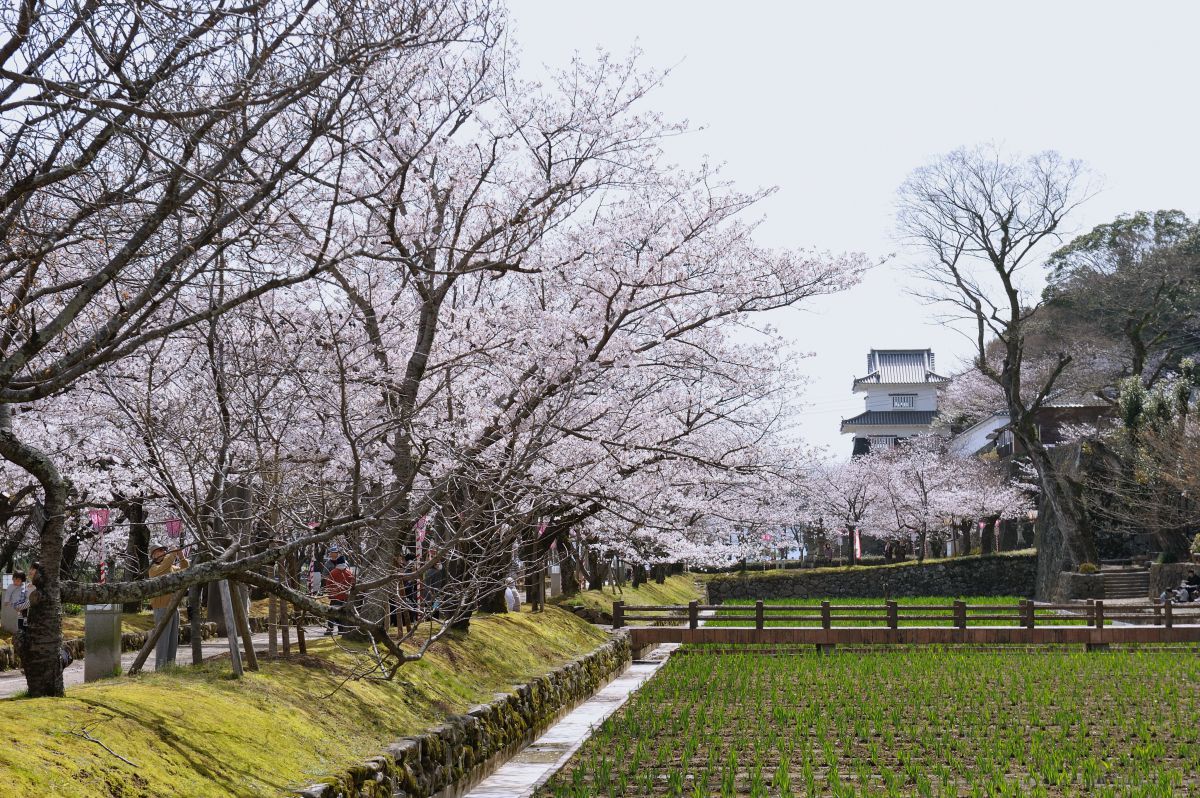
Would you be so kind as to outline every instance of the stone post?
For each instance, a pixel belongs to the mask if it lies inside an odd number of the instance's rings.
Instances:
[[[90,682],[119,675],[121,658],[121,604],[98,604],[85,606],[85,635],[84,680]]]

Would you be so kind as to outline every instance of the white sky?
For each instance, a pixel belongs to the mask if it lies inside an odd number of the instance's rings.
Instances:
[[[851,291],[781,315],[774,323],[802,350],[815,353],[806,363],[811,379],[799,425],[804,439],[848,457],[851,439],[838,433],[839,420],[862,411],[862,397],[850,394],[851,378],[863,371],[869,348],[933,347],[942,373],[954,368],[970,350],[964,338],[937,323],[935,310],[904,295],[906,255],[892,238],[895,190],[910,171],[933,156],[960,146],[993,141],[1020,153],[1051,148],[1087,162],[1103,179],[1104,190],[1075,215],[1071,232],[1087,230],[1124,212],[1178,207],[1195,218],[1200,210],[1200,111],[1195,98],[1200,78],[1200,2],[1017,1],[1013,2],[704,2],[697,0],[510,0],[509,9],[524,68],[534,74],[542,65],[561,66],[577,51],[587,55],[599,47],[622,55],[639,45],[645,66],[673,68],[665,86],[650,99],[655,109],[705,128],[667,144],[673,160],[694,165],[706,154],[743,188],[777,185],[781,190],[760,207],[767,217],[759,236],[764,245],[862,251],[875,258],[896,252],[898,257]]]

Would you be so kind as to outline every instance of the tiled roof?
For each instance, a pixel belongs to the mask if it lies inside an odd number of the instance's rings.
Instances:
[[[843,429],[848,426],[887,426],[898,425],[903,426],[930,425],[937,414],[937,411],[903,410],[901,411],[867,411],[849,419],[845,419],[841,422]]]
[[[932,351],[926,350],[870,350],[867,363],[868,375],[854,380],[854,387],[863,384],[907,384],[940,383],[948,382],[948,378],[933,372],[934,359]]]

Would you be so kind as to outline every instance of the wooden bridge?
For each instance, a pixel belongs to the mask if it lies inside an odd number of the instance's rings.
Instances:
[[[613,628],[628,627],[634,650],[658,643],[813,645],[826,652],[837,646],[940,644],[995,645],[1053,645],[1082,644],[1089,650],[1102,650],[1113,644],[1200,643],[1200,605],[1147,604],[1104,607],[1104,601],[1090,601],[1085,604],[1047,604],[1025,600],[1015,604],[968,604],[959,600],[940,605],[908,604],[888,600],[878,605],[838,605],[827,601],[817,605],[766,605],[762,600],[750,605],[702,605],[694,601],[687,605],[629,606],[619,601],[613,604]]]

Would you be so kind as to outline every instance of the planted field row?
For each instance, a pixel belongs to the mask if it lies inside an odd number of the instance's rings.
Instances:
[[[1123,652],[1100,656],[1058,651],[1041,652],[916,650],[859,654],[710,654],[695,650],[674,658],[621,709],[606,721],[570,762],[538,794],[543,797],[626,796],[782,796],[921,796],[932,798],[976,796],[1094,796],[1101,798],[1158,798],[1200,793],[1200,658],[1181,652]]]

